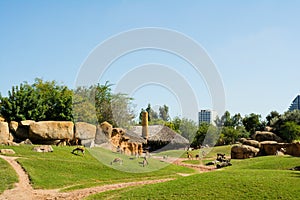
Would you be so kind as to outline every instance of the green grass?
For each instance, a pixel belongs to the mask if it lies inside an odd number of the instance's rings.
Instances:
[[[195,157],[196,154],[201,155],[202,155],[202,151],[205,151],[206,153],[204,159],[207,159],[216,158],[217,153],[222,153],[228,155],[226,156],[230,156],[231,146],[229,145],[225,146],[218,146],[210,148],[205,148],[192,151],[188,152],[190,153]],[[168,151],[162,152],[155,154],[159,156],[163,156],[176,157],[187,158],[186,151],[184,150],[172,150]]]
[[[190,199],[263,199],[298,199],[300,194],[299,185],[300,187],[300,172],[291,171],[289,169],[300,164],[300,158],[292,157],[279,157],[272,156],[268,157],[261,157],[245,160],[232,160],[233,166],[220,170],[212,172],[194,175],[187,177],[182,177],[173,181],[151,185],[102,193],[90,196],[86,199]]]
[[[54,152],[50,153],[38,153],[32,151],[32,146],[19,146],[17,147],[9,147],[15,150],[16,154],[14,155],[21,157],[17,160],[27,172],[29,174],[33,187],[38,189],[41,188],[47,189],[60,188],[64,187],[66,191],[69,190],[94,186],[122,182],[126,182],[174,177],[178,177],[177,173],[194,173],[194,170],[174,165],[167,165],[166,163],[151,159],[148,160],[149,165],[145,167],[138,163],[143,159],[130,159],[130,157],[114,153],[103,149],[98,148],[87,150],[85,156],[78,156],[71,154],[73,147],[58,147],[54,146]],[[116,157],[122,157],[124,161],[123,165],[114,164],[112,169],[109,162]],[[137,173],[129,173],[129,169]]]
[[[1,182],[0,187],[0,195],[4,190],[9,189],[11,189],[12,188],[14,183],[18,182],[18,179],[16,174],[12,167],[4,160],[0,158],[0,177]]]

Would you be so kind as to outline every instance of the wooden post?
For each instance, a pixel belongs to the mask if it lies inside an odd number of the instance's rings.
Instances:
[[[146,111],[142,113],[142,137],[147,140],[148,140],[148,135],[149,137],[148,130],[148,111],[147,113]]]

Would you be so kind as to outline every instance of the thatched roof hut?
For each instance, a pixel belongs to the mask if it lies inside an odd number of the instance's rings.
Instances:
[[[177,149],[184,148],[188,146],[189,146],[189,141],[168,127],[167,126],[159,125],[150,125],[152,126],[148,126],[149,137],[147,143],[147,145],[151,148],[152,152],[154,150],[161,149],[165,150],[170,149]],[[135,126],[129,131],[137,135],[141,136],[142,134],[142,126]]]

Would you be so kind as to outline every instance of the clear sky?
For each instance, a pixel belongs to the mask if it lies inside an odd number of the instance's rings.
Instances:
[[[136,0],[110,1],[90,0],[86,1],[70,0],[28,0],[24,1],[10,0],[0,0],[0,93],[5,96],[13,85],[18,85],[24,81],[33,82],[37,76],[46,80],[55,80],[73,88],[78,73],[83,62],[95,47],[108,38],[121,32],[136,28],[151,27],[159,27],[175,30],[188,36],[199,43],[206,51],[216,65],[223,81],[226,97],[226,109],[233,113],[249,114],[253,112],[261,114],[264,118],[271,110],[276,110],[281,113],[287,110],[294,97],[299,94],[300,86],[300,22],[300,1],[295,1],[198,1],[154,0],[148,1]],[[122,75],[133,68],[146,63],[161,63],[172,67],[188,80],[198,100],[198,110],[202,109],[211,108],[211,97],[203,79],[196,77],[190,66],[181,59],[168,53],[152,50],[141,51],[124,56],[115,62],[100,81],[109,80],[112,84],[121,79]],[[149,102],[154,106],[165,104],[169,105],[172,117],[182,114],[180,106],[174,95],[164,87],[157,85],[149,85],[139,89],[132,95],[135,99],[136,108],[137,112]],[[195,109],[195,113],[191,114],[192,119],[198,113]]]

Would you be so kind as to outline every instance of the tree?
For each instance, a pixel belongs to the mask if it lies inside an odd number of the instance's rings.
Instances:
[[[215,145],[219,137],[218,130],[216,127],[207,123],[201,123],[198,130],[197,131],[191,146],[196,148],[201,146],[202,145],[207,145],[211,146]]]
[[[133,120],[135,117],[134,111],[132,103],[131,103],[133,99],[129,97],[125,94],[117,93],[119,94],[113,94],[112,97],[111,107],[112,107],[113,120],[117,127],[124,127],[128,128],[129,126],[133,124]]]
[[[252,113],[248,116],[247,114],[242,121],[245,128],[249,133],[250,131],[250,134],[254,134],[256,132],[254,131],[260,130],[264,127],[262,127],[263,125],[261,121],[260,122],[261,115],[256,114]]]
[[[95,87],[92,86],[88,88],[86,87],[79,87],[74,90],[73,101],[73,113],[74,121],[77,122],[85,122],[97,125],[97,119],[95,105]]]
[[[180,124],[179,128],[179,132],[180,134],[191,142],[192,142],[196,134],[198,128],[197,123],[190,119],[184,118],[182,118]]]
[[[4,117],[9,121],[19,121],[27,119],[31,119],[36,121],[49,120],[73,120],[72,111],[72,98],[73,92],[66,87],[67,86],[59,85],[54,81],[45,81],[37,78],[33,84],[31,85],[26,82],[20,84],[20,86],[13,86],[11,91],[8,92],[8,97],[1,97],[1,101],[0,114]]]
[[[150,122],[156,119],[158,119],[158,114],[151,108],[151,104],[149,103],[146,109],[146,110],[148,113],[148,121]]]
[[[112,106],[111,107],[112,97],[111,88],[112,84],[109,84],[108,80],[104,85],[97,84],[95,87],[95,104],[97,120],[99,124],[105,121],[106,121],[115,126],[116,125],[113,119]]]
[[[269,115],[266,116],[267,124],[267,126],[271,126],[272,121],[277,119],[281,116],[280,115],[277,111],[271,111]]]
[[[297,134],[298,128],[297,126],[300,126],[300,110],[295,110],[293,111],[288,111],[278,117],[278,116],[271,119],[270,124],[273,128],[275,133],[283,139],[289,142],[299,137],[299,131]]]
[[[159,109],[159,115],[160,119],[162,119],[164,121],[169,121],[170,117],[169,116],[169,107],[166,105],[162,105],[164,106],[160,106]]]
[[[290,121],[286,121],[281,128],[280,133],[281,133],[280,136],[285,140],[288,142],[292,142],[292,141],[297,139],[300,138],[300,124],[299,126],[296,122]]]

